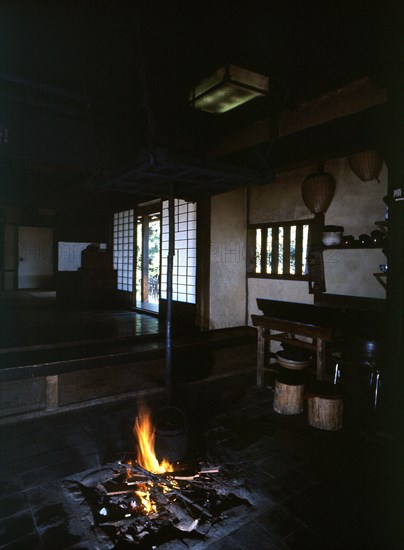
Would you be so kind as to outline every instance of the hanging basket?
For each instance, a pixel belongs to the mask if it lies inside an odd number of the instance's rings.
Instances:
[[[333,198],[336,184],[332,175],[327,173],[316,173],[309,176],[303,181],[302,188],[302,197],[304,202],[307,207],[313,214],[324,213],[326,212]]]
[[[353,172],[363,181],[370,181],[378,178],[382,167],[383,161],[382,157],[378,151],[374,150],[369,150],[355,154],[354,154],[349,157],[349,164]]]

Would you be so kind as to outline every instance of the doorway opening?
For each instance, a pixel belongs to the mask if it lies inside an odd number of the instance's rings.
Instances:
[[[53,271],[53,228],[43,227],[19,226],[18,231],[18,252],[19,256],[18,267],[18,289],[45,289],[50,290],[54,288]]]
[[[160,249],[161,227],[161,204],[159,200],[159,204],[148,205],[144,207],[139,206],[137,211],[136,246],[136,293],[135,304],[136,308],[152,313],[159,313],[160,289]]]
[[[117,289],[126,295],[126,302],[142,312],[157,315],[164,314],[167,297],[167,259],[169,239],[168,201],[159,199],[137,205],[135,209],[114,213],[114,267],[118,272],[118,284]],[[172,283],[174,300],[178,311],[190,310],[190,316],[194,318],[196,299],[196,239],[197,207],[196,203],[187,202],[181,199],[175,199],[174,208],[174,227],[175,249]]]

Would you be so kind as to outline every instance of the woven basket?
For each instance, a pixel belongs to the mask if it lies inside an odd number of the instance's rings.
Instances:
[[[375,150],[370,150],[351,155],[349,158],[349,164],[354,173],[363,181],[370,181],[378,178],[383,164],[383,160],[379,152]]]
[[[333,198],[335,191],[335,181],[332,175],[327,173],[316,173],[309,176],[303,181],[302,188],[302,197],[304,202],[307,207],[313,214],[324,213],[326,212]]]

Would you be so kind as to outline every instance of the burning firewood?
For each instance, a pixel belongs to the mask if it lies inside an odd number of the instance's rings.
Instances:
[[[183,494],[178,488],[174,486],[173,481],[170,480],[170,478],[161,476],[162,475],[153,474],[144,469],[139,465],[134,465],[124,464],[120,463],[120,465],[127,469],[138,473],[139,471],[145,475],[145,477],[155,484],[169,488],[170,492],[182,500],[186,502],[197,509],[204,515],[208,517],[212,517],[210,513],[206,511],[203,507],[194,502]]]
[[[141,467],[135,462],[130,465],[125,462],[116,465],[115,472],[107,479],[90,487],[71,480],[65,485],[76,504],[85,507],[85,503],[92,508],[92,531],[100,538],[108,534],[116,544],[120,543],[149,548],[159,545],[168,540],[181,540],[185,538],[205,539],[212,526],[225,520],[228,510],[237,509],[242,506],[250,506],[249,502],[225,490],[226,480],[217,468],[210,468],[214,472],[206,473],[207,469],[201,468],[192,476],[190,480],[175,479],[173,474],[154,474],[142,471]],[[142,485],[146,487],[153,506],[149,512],[145,511],[141,498],[136,493]],[[127,477],[128,466],[130,471],[134,470],[138,477]],[[80,516],[90,518],[84,508]],[[95,479],[85,474],[84,479]]]
[[[190,538],[205,539],[212,526],[224,520],[226,511],[243,506],[250,506],[249,502],[228,491],[235,477],[225,467],[202,466],[198,463],[174,465],[164,461],[159,462],[154,453],[153,429],[148,418],[143,417],[135,423],[140,451],[136,460],[124,457],[101,470],[83,474],[79,481],[68,480],[65,485],[74,503],[82,508],[79,515],[91,522],[91,530],[101,542],[108,536],[116,548],[133,546],[150,549],[170,540]],[[86,505],[91,509],[89,514]]]

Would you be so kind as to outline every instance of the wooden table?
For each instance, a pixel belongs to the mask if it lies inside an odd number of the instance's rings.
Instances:
[[[270,353],[271,341],[277,341],[298,347],[316,351],[316,376],[317,380],[323,380],[325,372],[325,343],[334,339],[334,331],[332,327],[327,327],[268,316],[266,315],[251,315],[253,325],[257,327],[258,332],[257,351],[257,387],[263,387],[264,381],[265,351],[265,345],[267,341]],[[312,338],[312,343],[298,338],[301,337]]]

